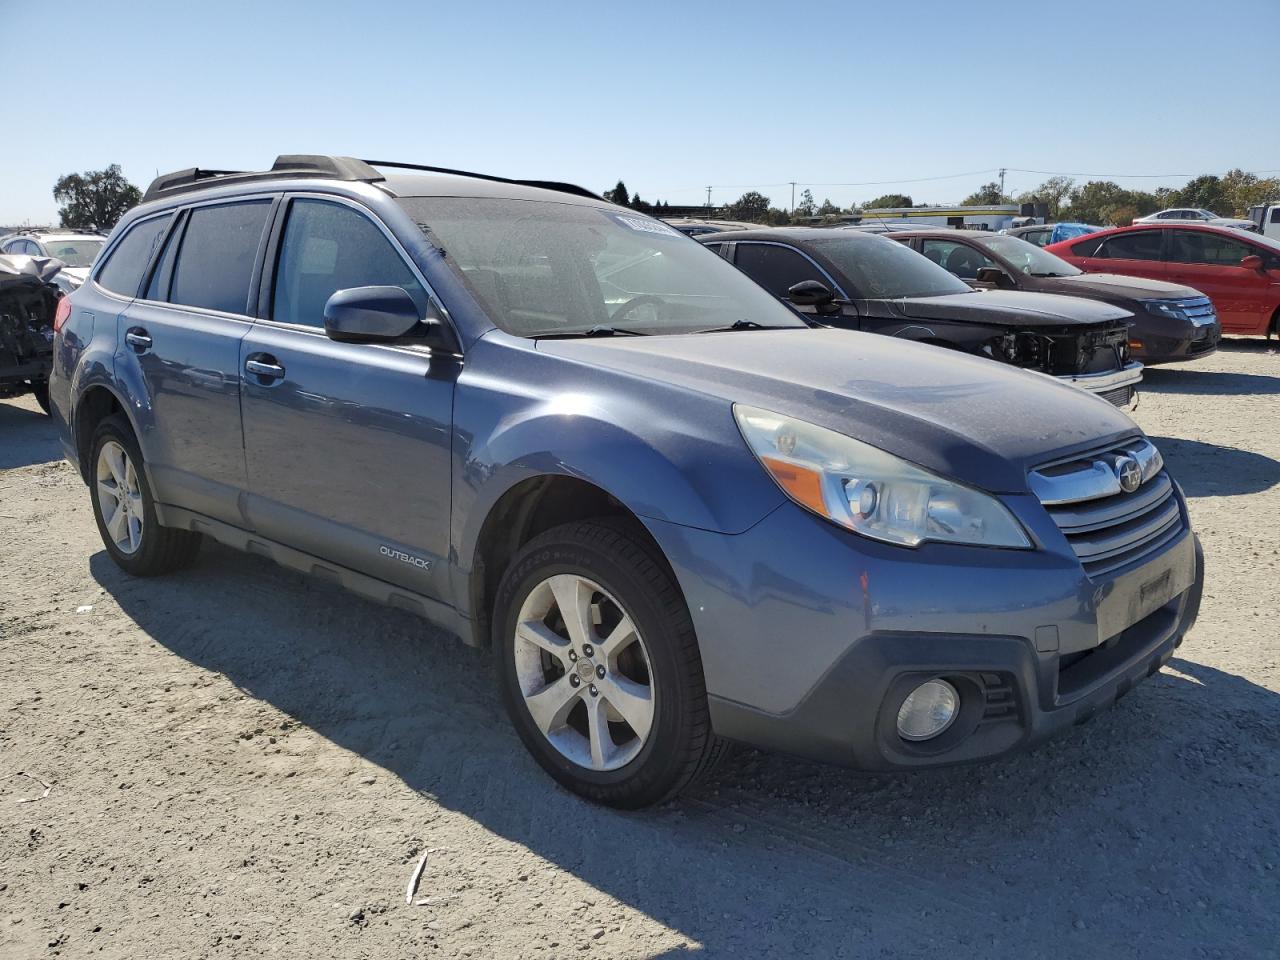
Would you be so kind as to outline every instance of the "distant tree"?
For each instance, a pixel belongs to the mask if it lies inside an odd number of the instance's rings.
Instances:
[[[792,216],[797,218],[810,217],[815,216],[816,204],[810,190],[806,188],[802,193],[800,202],[792,212]]]
[[[911,196],[898,193],[889,193],[869,201],[861,206],[865,209],[874,209],[908,207],[914,206]]]
[[[1190,180],[1182,190],[1178,191],[1176,205],[1208,209],[1220,215],[1228,215],[1233,212],[1220,178],[1214,175],[1201,175]]]
[[[761,222],[765,217],[769,208],[769,199],[756,191],[748,191],[729,207],[729,214],[734,219],[753,222]]]
[[[1238,169],[1232,169],[1226,173],[1222,179],[1223,190],[1235,216],[1245,216],[1250,206],[1280,199],[1280,178],[1259,178],[1254,174]]]
[[[633,196],[629,205],[631,208],[644,213],[652,213],[654,209],[652,205],[642,200],[637,191]]]
[[[834,204],[829,199],[825,199],[817,210],[817,214],[823,216],[832,216],[842,213],[842,208]]]
[[[1072,191],[1067,205],[1061,211],[1061,219],[1104,225],[1109,224],[1126,225],[1132,221],[1133,217],[1146,215],[1160,208],[1161,201],[1154,193],[1135,190],[1128,190],[1111,181],[1091,181]]]
[[[1017,197],[1017,203],[1028,203],[1041,202],[1047,204],[1049,219],[1054,220],[1059,219],[1063,203],[1073,189],[1075,181],[1069,177],[1061,176],[1054,176],[1035,188]]]
[[[53,196],[58,205],[61,226],[77,229],[110,229],[131,208],[141,200],[141,191],[125,179],[118,164],[114,164],[103,170],[64,175],[57,180],[53,189]]]
[[[613,189],[606,191],[603,195],[606,200],[622,206],[628,206],[630,194],[624,182],[620,179]]]
[[[999,204],[1005,202],[998,182],[992,182],[982,186],[975,192],[962,201],[962,205],[978,205]]]
[[[790,215],[785,211],[777,208],[769,207],[765,214],[764,222],[773,226],[783,226],[788,225],[791,221]]]

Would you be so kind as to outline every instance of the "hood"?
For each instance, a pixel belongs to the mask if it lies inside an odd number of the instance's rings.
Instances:
[[[1141,433],[1129,418],[1106,401],[1043,375],[949,350],[873,334],[837,330],[789,329],[664,336],[538,341],[538,350],[603,369],[613,370],[733,403],[741,402],[809,421],[874,445],[935,472],[992,492],[1026,493],[1028,469],[1051,458]]]
[[[1109,323],[1132,319],[1133,313],[1109,304],[1062,295],[1017,291],[990,290],[928,297],[907,298],[883,301],[905,316],[914,319],[931,319],[1006,324],[1022,327],[1053,327]]]
[[[62,261],[47,257],[34,257],[26,255],[0,255],[0,288],[15,283],[49,283],[61,271],[65,269]]]
[[[1158,280],[1102,273],[1086,273],[1077,276],[1054,278],[1055,282],[1077,288],[1082,292],[1094,290],[1104,294],[1121,296],[1139,300],[1200,298],[1204,294],[1190,287]]]

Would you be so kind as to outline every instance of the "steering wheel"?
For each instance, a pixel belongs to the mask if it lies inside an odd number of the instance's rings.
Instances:
[[[615,322],[638,307],[648,304],[652,304],[660,310],[668,305],[664,299],[655,295],[644,294],[632,297],[616,309],[610,316],[610,323]]]

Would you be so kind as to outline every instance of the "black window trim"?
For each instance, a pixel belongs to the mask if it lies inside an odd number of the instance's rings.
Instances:
[[[298,324],[275,320],[271,317],[272,297],[284,233],[293,202],[301,199],[325,201],[348,207],[372,222],[383,234],[419,283],[452,339],[452,347],[447,350],[436,348],[434,352],[461,357],[461,339],[447,307],[398,238],[371,208],[345,195],[313,191],[291,191],[282,197],[270,228],[260,262],[254,323],[326,338],[323,328],[307,324]],[[402,344],[384,344],[376,346],[393,349],[407,349],[414,353],[433,352],[431,346],[407,342]]]
[[[808,261],[828,280],[831,290],[843,301],[852,302],[852,298],[847,295],[841,286],[824,267],[805,251],[788,243],[770,240],[738,240],[733,243],[732,256],[732,261],[736,267],[738,251],[742,246],[759,245],[779,247],[793,251]]]
[[[167,208],[138,218],[130,222],[126,229],[122,230],[109,247],[102,250],[94,264],[90,280],[95,291],[125,303],[134,303],[145,290],[154,266],[155,259],[163,249],[177,219],[175,208]],[[142,224],[164,216],[171,217],[170,224],[166,227],[164,236],[144,268],[140,283],[132,296],[111,291],[99,282],[99,276],[126,236]]]

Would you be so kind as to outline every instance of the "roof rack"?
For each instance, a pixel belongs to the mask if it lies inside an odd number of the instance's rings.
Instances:
[[[494,182],[533,187],[599,200],[604,198],[580,186],[556,181],[514,179],[436,166],[325,155],[279,155],[269,171],[236,171],[190,168],[159,176],[150,185],[141,200],[145,202],[162,197],[201,189],[223,183],[241,183],[283,178],[311,177],[373,183],[386,179],[373,167],[384,167],[454,175]]]
[[[462,170],[427,165],[377,160],[362,160],[371,167],[384,167],[454,175],[494,182],[526,186],[571,194],[591,199],[602,200],[603,198],[581,186],[564,182],[522,179],[514,179]]]
[[[269,171],[234,171],[191,168],[159,176],[149,186],[143,197],[142,203],[161,197],[196,190],[226,182],[240,183],[289,177],[312,177],[374,183],[385,178],[364,161],[346,157],[319,155],[279,155]]]

